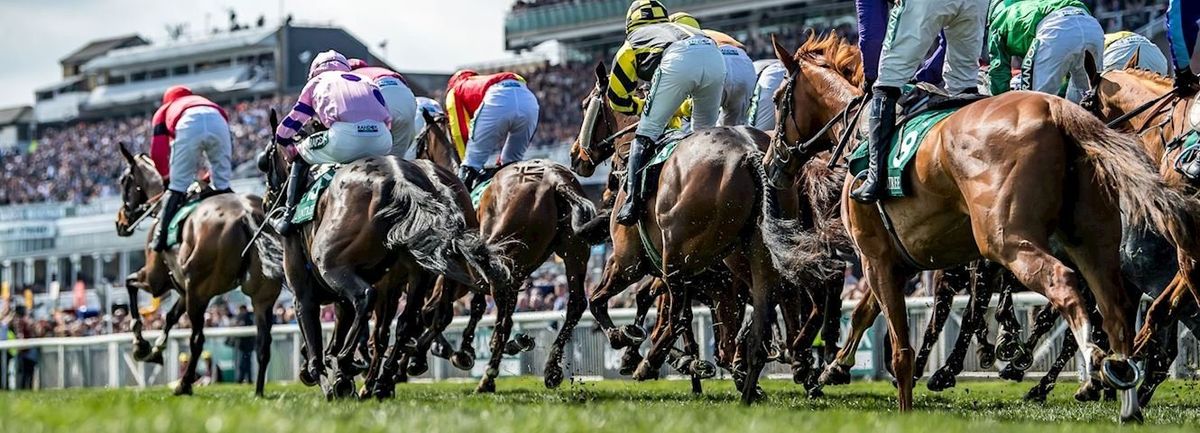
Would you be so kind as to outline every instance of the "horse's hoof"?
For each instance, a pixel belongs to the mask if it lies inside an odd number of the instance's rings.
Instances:
[[[547,389],[555,389],[560,386],[564,379],[562,370],[557,366],[548,366],[544,372],[544,384]]]
[[[692,375],[691,366],[696,359],[690,355],[683,355],[670,362],[670,365],[679,373],[685,375]]]
[[[701,379],[709,379],[715,377],[717,372],[716,366],[712,363],[705,360],[696,360],[691,363],[690,369],[693,375]]]
[[[999,377],[1003,379],[1012,381],[1019,382],[1023,381],[1025,370],[1019,369],[1011,363],[1002,368],[999,372]]]
[[[752,404],[765,398],[765,393],[761,387],[756,385],[750,390],[746,391],[744,390],[742,394],[742,402],[747,405]]]
[[[517,354],[530,351],[536,347],[536,343],[532,336],[521,333],[515,334],[512,340],[506,342],[504,349],[504,353],[507,355],[517,355]]]
[[[430,352],[432,355],[442,359],[450,359],[455,353],[451,348],[445,345],[439,343],[434,345],[431,349]]]
[[[825,395],[821,386],[817,385],[817,386],[807,390],[807,394],[808,398],[812,399],[816,399],[824,397]]]
[[[1141,410],[1139,409],[1128,415],[1123,414],[1120,418],[1120,422],[1124,424],[1128,423],[1135,424],[1140,424],[1144,423],[1144,416]]]
[[[938,370],[932,375],[927,383],[927,387],[930,391],[939,392],[954,387],[956,384],[956,377],[948,370],[944,368]]]
[[[1088,380],[1081,385],[1074,395],[1075,400],[1082,402],[1098,401],[1102,395],[1096,380]]]
[[[977,357],[979,365],[982,369],[989,370],[995,366],[996,357],[994,347],[982,347],[977,348]]]
[[[844,385],[851,383],[851,376],[849,371],[849,367],[841,364],[834,363],[827,366],[818,378],[818,383],[825,386]]]
[[[428,371],[428,363],[424,356],[417,356],[412,358],[411,358],[406,370],[409,376],[418,376],[423,374]]]
[[[619,374],[623,376],[631,376],[643,359],[643,358],[637,350],[629,347],[624,353],[621,359],[621,363],[618,370]]]
[[[301,369],[298,375],[298,378],[301,383],[308,387],[310,387],[318,384],[318,379],[312,375],[312,373],[306,369]]]
[[[357,359],[349,362],[346,366],[341,369],[342,373],[348,376],[352,377],[357,376],[366,372],[369,367],[364,361],[358,360]]]
[[[1013,360],[1018,357],[1021,353],[1025,351],[1023,346],[1012,333],[1002,332],[998,338],[996,344],[996,359],[1008,362]]]
[[[164,358],[162,350],[155,349],[154,351],[147,356],[144,362],[153,364],[162,365],[164,364]]]
[[[768,343],[765,348],[766,362],[780,362],[785,356],[784,351],[777,345]]]
[[[459,370],[469,371],[475,366],[475,356],[473,353],[459,352],[456,352],[449,358],[452,365]]]
[[[151,346],[149,342],[145,340],[139,340],[134,343],[133,347],[132,356],[134,360],[141,362],[145,362],[151,353]]]
[[[391,399],[395,397],[395,383],[385,380],[378,380],[371,389],[371,396],[379,400]]]
[[[629,324],[611,329],[606,333],[610,341],[610,347],[614,349],[621,349],[631,347],[639,347],[646,338],[646,332],[636,325]]]
[[[341,376],[335,382],[333,388],[333,394],[336,399],[348,399],[354,397],[355,393],[355,389],[354,382],[351,376]]]
[[[1111,356],[1104,359],[1101,363],[1100,369],[1101,377],[1107,385],[1111,386],[1117,390],[1127,390],[1136,387],[1141,378],[1141,371],[1132,361],[1122,357],[1113,357]]]
[[[182,396],[186,395],[188,396],[193,395],[193,388],[191,384],[186,384],[185,382],[181,381],[179,385],[178,384],[174,390],[173,395],[178,396]]]
[[[1021,351],[1010,363],[1011,366],[1022,371],[1026,371],[1032,366],[1033,362],[1032,354],[1027,351]]]
[[[654,380],[659,379],[659,370],[651,367],[647,361],[642,361],[633,375],[633,379],[637,381]]]
[[[479,384],[476,389],[476,393],[494,393],[496,390],[495,382],[493,378],[488,377],[484,377]]]
[[[1031,388],[1023,398],[1025,401],[1043,403],[1041,402],[1045,402],[1048,394],[1051,389],[1045,388],[1039,384]]]

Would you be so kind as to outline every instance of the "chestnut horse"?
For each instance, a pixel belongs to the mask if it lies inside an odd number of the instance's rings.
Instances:
[[[658,314],[672,323],[655,342],[633,375],[635,380],[654,378],[682,329],[691,325],[682,321],[689,306],[685,280],[723,262],[742,282],[747,283],[754,311],[746,339],[746,359],[741,389],[743,402],[750,403],[761,395],[756,381],[764,365],[763,344],[767,315],[779,300],[801,291],[782,278],[779,266],[788,262],[817,275],[825,252],[814,253],[807,243],[817,243],[795,226],[784,224],[779,214],[794,214],[798,206],[795,194],[770,201],[763,195],[764,181],[760,151],[770,139],[766,134],[748,127],[703,129],[679,141],[676,150],[663,164],[655,187],[646,192],[647,211],[639,220],[640,227],[617,225],[614,217],[609,223],[614,252],[606,264],[604,276],[591,297],[591,312],[615,349],[637,344],[645,333],[629,325],[617,329],[608,313],[607,299],[648,274],[665,279],[669,301]],[[618,152],[613,140],[636,119],[613,112],[604,96],[607,85],[606,69],[602,63],[597,68],[597,84],[583,104],[585,114],[579,137],[571,147],[572,169],[583,177],[593,175],[595,167]],[[744,307],[739,302],[717,303],[718,312]],[[661,268],[656,267],[647,248],[660,258]],[[806,279],[791,271],[782,273],[798,281]],[[650,245],[644,246],[639,230],[643,230]],[[738,325],[718,317],[716,321],[733,327]]]
[[[466,224],[462,215],[440,184],[416,164],[393,157],[367,157],[341,166],[317,204],[313,219],[294,235],[284,238],[284,268],[288,283],[296,295],[299,319],[309,361],[305,374],[309,380],[319,380],[327,398],[350,396],[353,392],[354,353],[361,333],[368,324],[368,310],[374,304],[381,286],[398,298],[401,286],[418,287],[427,285],[429,275],[444,275],[465,284],[507,284],[508,269]],[[333,378],[326,381],[319,313],[320,304],[332,302],[342,304],[350,324],[339,323],[332,344],[335,349]],[[281,146],[276,142],[268,147],[264,163],[271,195],[278,198],[287,169]],[[277,114],[272,110],[270,121],[272,129],[277,125]]]
[[[200,360],[204,342],[204,314],[212,299],[239,286],[251,300],[255,317],[258,364],[255,394],[262,397],[270,358],[272,312],[282,286],[281,247],[274,235],[258,236],[245,258],[241,255],[264,220],[261,198],[256,196],[227,193],[204,198],[180,229],[179,245],[161,253],[153,251],[148,241],[146,248],[146,265],[126,280],[133,315],[134,359],[160,363],[170,329],[185,312],[192,324],[189,348],[193,360]],[[120,178],[122,205],[116,216],[117,234],[124,237],[132,235],[138,222],[152,211],[165,189],[163,180],[146,154],[133,155],[122,142],[119,151],[129,165]],[[142,320],[136,306],[139,288],[159,297],[174,289],[182,295],[168,315],[162,336],[151,353],[142,335]],[[175,395],[191,395],[198,362],[190,362],[175,391]]]
[[[870,205],[854,202],[846,196],[856,180],[847,176],[842,201],[843,220],[863,260],[864,274],[888,321],[893,348],[892,363],[898,381],[900,410],[912,410],[913,352],[909,339],[902,283],[920,269],[943,269],[983,257],[1007,267],[1025,286],[1047,297],[1066,319],[1085,354],[1085,374],[1097,360],[1102,378],[1121,391],[1121,420],[1138,421],[1143,417],[1133,389],[1141,373],[1131,359],[1136,300],[1128,295],[1120,274],[1121,217],[1150,225],[1177,241],[1191,238],[1186,222],[1200,204],[1166,187],[1132,139],[1107,128],[1085,110],[1061,98],[1033,92],[1012,92],[969,104],[935,126],[917,151],[915,163],[905,176],[911,194]],[[778,97],[779,131],[765,157],[769,172],[783,176],[797,171],[817,154],[827,150],[846,127],[839,116],[861,92],[854,84],[861,60],[856,48],[834,36],[809,41],[792,54],[775,42],[776,53],[790,75]],[[1088,342],[1091,326],[1079,289],[1080,275],[1089,283],[1104,319],[1103,325],[1115,353],[1109,356]],[[1051,238],[1077,268],[1071,267],[1052,254]],[[812,139],[822,124],[831,124],[827,137]]]

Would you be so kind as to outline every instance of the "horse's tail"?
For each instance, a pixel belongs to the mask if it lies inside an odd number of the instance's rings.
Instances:
[[[1200,215],[1200,202],[1165,184],[1151,159],[1134,137],[1108,128],[1102,122],[1079,106],[1063,101],[1052,104],[1052,115],[1064,132],[1067,138],[1082,150],[1083,156],[1080,162],[1089,166],[1094,170],[1099,181],[1110,189],[1113,198],[1119,200],[1122,214],[1131,225],[1149,226],[1166,237],[1178,248],[1191,252],[1197,251],[1193,244],[1194,234],[1191,229],[1197,225],[1196,215]],[[1181,275],[1189,276],[1192,263],[1179,263]]]
[[[384,243],[386,247],[407,249],[415,258],[419,266],[432,273],[444,275],[461,283],[473,285],[477,282],[470,274],[477,272],[493,283],[499,281],[506,283],[511,277],[508,262],[499,252],[499,247],[488,246],[475,230],[467,228],[462,212],[458,207],[446,203],[455,203],[452,191],[437,181],[436,177],[429,179],[438,194],[428,192],[406,181],[403,173],[399,173],[385,181],[381,187],[381,198],[387,202],[374,215],[375,224],[386,231]]]
[[[261,271],[264,277],[270,280],[280,280],[284,279],[283,264],[283,250],[282,245],[273,230],[263,229],[262,225],[267,224],[266,215],[256,211],[257,207],[254,202],[259,202],[259,198],[251,195],[241,195],[242,202],[246,209],[241,218],[241,224],[247,241],[253,238],[254,234],[260,231],[258,238],[253,240],[254,246],[253,254],[257,254]],[[243,268],[247,267],[250,263],[244,261]]]
[[[822,241],[815,231],[805,230],[801,225],[799,219],[782,217],[777,195],[780,191],[770,185],[763,163],[763,152],[748,152],[744,158],[749,167],[760,197],[760,223],[758,227],[765,246],[769,252],[774,266],[785,279],[796,284],[807,281],[812,277],[826,273],[823,269],[827,253]]]
[[[572,231],[579,236],[583,236],[586,224],[596,218],[597,212],[594,204],[588,199],[582,195],[578,187],[572,183],[568,177],[555,185],[555,193],[559,203],[564,208],[569,209],[570,213],[570,223]]]

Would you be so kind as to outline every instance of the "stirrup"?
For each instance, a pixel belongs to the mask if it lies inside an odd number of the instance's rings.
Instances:
[[[868,185],[866,178],[869,176],[869,170],[864,170],[855,176],[855,180],[863,182],[849,194],[851,198],[858,202],[867,204],[874,203],[884,198],[886,191],[884,187],[878,186],[882,180],[877,179],[875,185]]]

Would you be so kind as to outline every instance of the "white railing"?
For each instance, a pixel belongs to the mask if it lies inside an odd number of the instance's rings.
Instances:
[[[187,350],[186,339],[191,330],[178,328],[171,334],[162,366],[135,362],[130,355],[132,336],[127,333],[100,336],[0,341],[0,352],[31,349],[40,351],[35,383],[38,388],[155,386],[167,384],[179,377],[179,352]],[[565,351],[564,368],[568,375],[589,377],[618,378],[619,353],[609,348],[606,338],[596,330],[590,314],[585,314]],[[516,313],[514,331],[529,334],[538,342],[535,350],[504,359],[501,370],[503,375],[540,375],[551,343],[563,318],[563,311]],[[294,323],[273,326],[272,356],[267,379],[274,381],[293,381],[300,366],[300,331]],[[481,375],[489,353],[488,347],[493,319],[485,316],[478,331],[475,346],[478,359],[473,371],[460,371],[439,358],[431,358],[429,372],[417,378],[435,380],[476,378]],[[853,372],[856,376],[881,378],[886,376],[878,348],[886,331],[883,320],[879,318],[861,345]],[[215,363],[221,371],[232,372],[234,368],[228,338],[255,336],[254,327],[206,328],[206,350],[215,353]],[[958,296],[945,330],[932,352],[927,370],[931,372],[943,364],[952,347],[967,300],[966,296]],[[1182,326],[1180,354],[1172,371],[1175,376],[1190,375],[1200,363],[1200,343]],[[1065,326],[1060,322],[1038,349],[1029,376],[1036,376],[1046,371],[1058,352]],[[932,298],[913,298],[908,300],[909,322],[914,345],[918,343],[931,312]],[[710,312],[707,308],[694,308],[694,327],[703,357],[711,360],[714,354]],[[1045,305],[1045,299],[1035,294],[1023,293],[1013,297],[1019,319],[1027,329],[1038,306]],[[964,376],[995,377],[997,369],[980,369],[972,346],[965,363]],[[454,345],[459,342],[466,317],[458,317],[451,324],[446,336]],[[618,324],[632,322],[633,309],[614,309],[611,316]],[[766,374],[791,377],[788,366],[772,363]],[[843,331],[847,327],[853,302],[843,303]],[[1072,361],[1064,373],[1075,378],[1076,365]],[[154,342],[160,331],[146,331],[145,337]],[[995,322],[990,322],[992,340],[995,334]],[[326,333],[331,331],[331,324],[326,324]],[[665,368],[664,373],[674,373]]]

